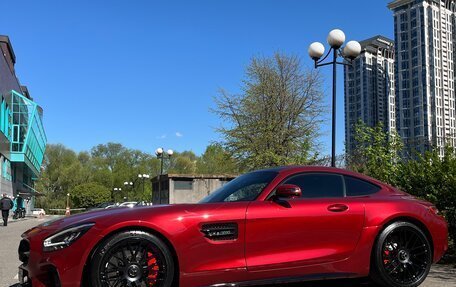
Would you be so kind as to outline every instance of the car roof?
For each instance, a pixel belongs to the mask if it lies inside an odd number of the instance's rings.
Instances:
[[[354,172],[339,168],[322,166],[307,166],[291,165],[289,166],[282,166],[258,170],[253,172],[269,171],[278,172],[287,172],[294,171],[292,172],[301,171],[320,171],[318,172],[324,171],[336,173],[348,173],[346,172],[354,173]]]
[[[348,175],[376,183],[382,185],[386,184],[374,178],[372,178],[363,174],[352,171],[345,169],[333,167],[321,166],[307,166],[291,165],[289,166],[282,166],[270,168],[254,171],[255,172],[270,171],[274,172],[292,174],[290,173],[307,172],[324,172],[340,174]]]

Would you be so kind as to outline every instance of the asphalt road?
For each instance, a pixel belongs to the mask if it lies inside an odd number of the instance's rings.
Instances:
[[[17,250],[21,235],[25,230],[52,218],[47,216],[45,219],[28,219],[12,222],[6,227],[0,226],[0,287],[10,287],[17,286],[18,281],[17,276],[17,269],[20,264],[17,254]],[[427,287],[456,287],[456,269],[450,266],[440,265],[434,265],[426,281],[420,286]],[[359,280],[344,280],[317,282],[312,282],[297,284],[292,284],[282,285],[281,287],[362,287],[375,287],[366,280],[361,279]]]

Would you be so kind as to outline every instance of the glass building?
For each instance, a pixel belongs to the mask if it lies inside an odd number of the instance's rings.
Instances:
[[[455,0],[395,0],[387,6],[393,11],[396,58],[396,89],[397,129],[408,150],[408,156],[414,157],[415,152],[422,153],[433,148],[438,148],[441,156],[444,156],[444,145],[456,146],[455,88],[455,23],[456,7]]]
[[[0,113],[0,168],[1,172],[0,181],[0,194],[5,193],[12,197],[22,196],[25,200],[27,208],[32,208],[35,196],[40,193],[34,189],[34,181],[39,177],[44,156],[47,140],[43,125],[43,110],[31,97],[26,86],[21,86],[15,72],[15,68],[16,58],[10,40],[7,36],[0,36],[0,47],[2,54],[0,57],[0,94],[1,98]]]
[[[376,36],[360,42],[362,49],[360,56],[353,63],[353,65],[345,66],[344,75],[344,79],[345,121],[345,143],[346,153],[349,159],[352,152],[356,150],[355,135],[355,125],[360,121],[364,122],[367,126],[373,127],[381,123],[386,131],[391,131],[396,129],[395,89],[394,62],[394,42],[383,36]]]

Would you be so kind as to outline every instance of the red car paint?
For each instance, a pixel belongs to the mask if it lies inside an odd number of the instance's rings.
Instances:
[[[254,201],[189,204],[102,210],[62,218],[46,226],[39,226],[24,233],[23,238],[31,244],[28,262],[21,267],[31,279],[33,287],[45,286],[44,282],[50,267],[56,270],[62,286],[69,287],[82,286],[85,265],[89,262],[91,253],[101,240],[122,229],[140,228],[157,234],[168,242],[177,256],[179,269],[179,286],[193,287],[234,282],[252,281],[272,278],[305,276],[316,279],[340,277],[363,277],[369,275],[371,252],[378,234],[392,220],[403,218],[421,223],[427,230],[432,242],[434,262],[438,261],[447,249],[447,225],[444,219],[431,210],[432,205],[408,195],[376,180],[359,174],[340,169],[320,167],[286,167],[277,170],[278,174]],[[378,185],[382,190],[372,195],[353,197],[306,199],[287,199],[288,207],[267,199],[279,184],[292,175],[311,172],[332,173],[352,176]],[[50,252],[43,252],[43,239],[69,226],[88,222],[96,223],[89,231],[67,248]],[[226,222],[238,224],[238,235],[237,240],[213,241],[205,237],[201,231],[204,224]]]

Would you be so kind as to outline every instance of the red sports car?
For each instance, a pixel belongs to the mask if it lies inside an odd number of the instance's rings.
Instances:
[[[19,248],[19,257],[23,264],[20,268],[20,278],[24,286],[104,287],[131,286],[163,287],[174,286],[250,286],[335,278],[370,277],[381,286],[414,287],[423,282],[429,271],[431,264],[439,260],[447,249],[447,224],[434,206],[371,178],[344,170],[320,167],[282,167],[252,172],[238,177],[196,204],[185,204],[96,211],[64,218],[38,226],[24,233]]]

